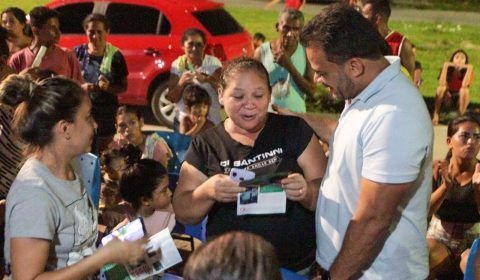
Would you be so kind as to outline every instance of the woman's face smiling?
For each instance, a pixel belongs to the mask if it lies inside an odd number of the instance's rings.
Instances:
[[[255,133],[261,130],[266,122],[269,104],[271,95],[269,90],[267,78],[253,70],[239,70],[232,73],[228,79],[225,89],[220,93],[219,98],[220,102],[224,107],[226,113],[236,128],[240,129],[240,132],[249,133]]]

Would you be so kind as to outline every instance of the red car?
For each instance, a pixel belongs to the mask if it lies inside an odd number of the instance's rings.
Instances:
[[[122,51],[127,63],[129,72],[127,91],[119,96],[120,103],[126,104],[150,106],[157,120],[167,126],[172,127],[175,104],[165,99],[168,88],[167,83],[171,64],[174,59],[183,54],[181,47],[181,35],[188,28],[195,27],[204,31],[207,35],[207,46],[206,53],[214,55],[224,61],[243,55],[252,55],[251,35],[223,8],[223,4],[205,0],[53,0],[46,5],[57,10],[61,15],[60,21],[62,34],[60,44],[65,47],[72,48],[87,41],[82,25],[84,17],[92,12],[105,14],[111,23],[111,28],[108,40]]]

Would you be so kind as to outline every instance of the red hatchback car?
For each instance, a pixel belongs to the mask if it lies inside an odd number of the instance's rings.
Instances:
[[[105,14],[111,23],[111,28],[108,40],[122,51],[128,66],[129,73],[127,91],[119,96],[119,102],[125,104],[150,106],[157,120],[164,125],[171,127],[173,122],[174,110],[175,105],[164,98],[168,90],[167,85],[171,62],[184,53],[181,48],[181,35],[188,28],[195,27],[204,31],[207,35],[207,44],[206,53],[213,55],[224,61],[243,55],[252,55],[251,35],[223,8],[223,4],[205,0],[52,0],[47,6],[57,10],[61,15],[60,21],[62,34],[60,44],[65,47],[72,48],[87,41],[82,25],[84,17],[92,12]]]

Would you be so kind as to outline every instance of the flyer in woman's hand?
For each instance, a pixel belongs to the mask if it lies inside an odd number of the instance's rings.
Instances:
[[[234,181],[239,182],[239,185],[247,188],[247,191],[238,194],[237,199],[237,216],[247,215],[286,213],[286,195],[279,181],[283,178],[288,176],[288,172],[271,173],[263,175],[255,176],[255,173],[241,169],[233,168],[229,175]],[[238,180],[239,176],[246,180]]]

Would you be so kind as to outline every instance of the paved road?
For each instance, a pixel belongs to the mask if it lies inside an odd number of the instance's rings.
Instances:
[[[404,21],[425,22],[450,23],[459,24],[480,25],[480,21],[479,18],[480,14],[475,12],[462,12],[448,11],[426,10],[422,10],[398,8],[393,8],[392,12],[391,19],[395,21],[399,21],[406,20]],[[216,1],[225,3],[225,6],[240,7],[253,7],[262,9],[269,0],[216,0]],[[314,4],[306,4],[303,10],[304,13],[312,15],[317,13],[324,5]],[[283,7],[283,3],[279,3],[270,9],[280,11]]]

